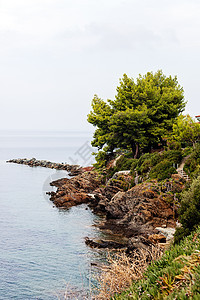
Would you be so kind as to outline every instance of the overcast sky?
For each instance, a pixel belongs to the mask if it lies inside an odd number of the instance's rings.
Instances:
[[[161,68],[166,75],[177,75],[179,83],[184,88],[185,98],[188,102],[186,112],[194,116],[200,113],[200,100],[199,94],[200,78],[199,74],[200,66],[200,0],[194,0],[88,0],[0,0],[0,129],[63,130],[92,130],[92,126],[87,123],[87,115],[90,110],[91,101],[95,93],[103,99],[114,98],[119,80],[125,72],[129,77],[136,78],[139,73],[144,74],[148,71],[156,71]]]

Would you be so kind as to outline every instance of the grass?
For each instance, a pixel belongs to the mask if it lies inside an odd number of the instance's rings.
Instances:
[[[134,280],[128,290],[120,294],[116,295],[111,298],[116,300],[127,299],[139,299],[143,300],[148,299],[154,299],[158,300],[165,299],[200,299],[200,226],[196,231],[186,238],[178,245],[173,245],[169,250],[165,252],[161,259],[152,263],[147,269],[140,280]]]
[[[162,255],[161,249],[154,247],[151,251],[145,250],[134,251],[132,258],[126,256],[124,252],[117,254],[108,253],[108,265],[104,266],[97,279],[99,283],[99,287],[96,295],[91,293],[90,296],[82,297],[82,299],[105,300],[111,299],[116,300],[145,300],[149,299],[162,300],[168,299],[173,300],[181,300],[192,299],[196,300],[200,299],[200,227],[178,245],[173,245]],[[77,294],[70,293],[67,290],[64,299],[81,299],[75,295]]]
[[[157,259],[161,256],[162,250],[157,247],[152,247],[151,251],[142,249],[140,250],[136,250],[131,257],[127,257],[127,255],[123,252],[119,253],[115,255],[111,254],[108,254],[108,265],[104,267],[97,279],[99,286],[97,293],[98,295],[92,299],[99,300],[105,300],[109,299],[117,293],[119,293],[130,286],[134,280],[141,278],[149,263],[149,261]]]

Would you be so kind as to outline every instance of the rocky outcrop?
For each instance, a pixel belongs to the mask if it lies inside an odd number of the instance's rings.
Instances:
[[[70,179],[65,178],[52,182],[52,185],[58,187],[57,192],[51,192],[51,199],[57,207],[68,208],[74,205],[78,205],[82,203],[87,203],[95,213],[99,213],[105,216],[104,220],[99,225],[100,229],[108,230],[120,237],[129,239],[126,245],[127,251],[139,247],[149,247],[149,245],[166,242],[166,228],[172,228],[176,227],[177,209],[174,203],[176,193],[180,193],[184,185],[184,181],[179,175],[175,174],[172,179],[168,180],[164,183],[160,183],[155,180],[139,184],[131,188],[132,178],[128,172],[116,174],[106,184],[102,185],[102,177],[93,171],[88,171]],[[97,241],[86,238],[86,243],[93,247],[103,248],[108,247],[121,248],[125,247],[124,242],[106,241]],[[165,228],[162,232],[159,228]]]
[[[74,176],[80,174],[88,169],[92,170],[90,169],[93,167],[83,168],[78,165],[72,165],[64,163],[57,163],[45,160],[38,160],[35,158],[28,159],[24,158],[25,159],[12,159],[7,161],[7,163],[13,163],[27,165],[31,167],[42,167],[60,170],[65,170],[70,173],[69,174],[70,176]]]
[[[107,240],[100,240],[96,241],[91,239],[87,237],[85,239],[86,246],[87,245],[93,248],[106,249],[104,248],[111,249],[124,249],[122,248],[126,249],[127,247],[127,243],[122,242],[120,243],[115,241]]]
[[[50,192],[50,199],[57,207],[68,208],[72,207],[72,206],[81,204],[83,203],[94,202],[96,201],[92,194],[95,189],[101,184],[101,176],[99,176],[96,172],[92,171],[88,171],[81,174],[70,179],[66,178],[60,179],[52,182],[51,185],[56,187],[58,188],[56,192]]]
[[[94,211],[104,213],[106,217],[105,221],[100,224],[100,228],[105,230],[109,229],[114,233],[129,238],[129,243],[126,249],[142,248],[149,247],[150,244],[159,244],[166,243],[166,241],[174,235],[169,236],[169,232],[174,232],[174,228],[176,227],[177,213],[177,208],[174,203],[176,199],[176,193],[180,193],[184,186],[184,180],[179,175],[175,174],[171,179],[167,180],[164,183],[160,183],[155,180],[137,185],[126,191],[122,189],[116,191],[114,195],[110,194],[106,198],[107,192],[110,187],[110,183],[103,188],[97,190],[97,194],[94,193],[94,197],[97,201]]]
[[[66,170],[76,177],[60,179],[52,182],[51,185],[57,187],[57,192],[50,192],[50,199],[56,207],[68,209],[73,206],[85,203],[95,212],[104,216],[104,220],[99,225],[100,229],[108,230],[118,236],[118,240],[103,241],[105,240],[96,241],[86,237],[86,243],[92,247],[103,248],[115,248],[117,249],[126,247],[128,253],[136,248],[148,248],[153,244],[164,243],[170,239],[173,235],[177,220],[176,193],[180,193],[184,186],[185,180],[177,174],[172,175],[172,178],[160,183],[155,180],[134,185],[133,179],[129,171],[124,171],[116,172],[112,178],[105,184],[103,176],[94,171],[92,167],[81,168],[76,165],[72,166],[67,164],[59,163],[55,163],[48,161],[33,159],[16,159],[7,161],[11,163],[24,164],[33,167],[39,166],[49,168],[61,170]]]

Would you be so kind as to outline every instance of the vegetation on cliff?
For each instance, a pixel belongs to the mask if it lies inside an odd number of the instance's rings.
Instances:
[[[183,240],[182,240],[180,244],[172,246],[169,250],[165,252],[161,259],[155,262],[152,262],[144,274],[141,280],[134,281],[128,290],[120,295],[116,295],[112,298],[116,300],[125,299],[161,299],[200,299],[200,227],[198,227],[192,234]]]
[[[181,198],[179,213],[179,221],[181,222],[182,226],[176,230],[175,237],[175,243],[178,243],[184,237],[188,235],[193,231],[194,231],[197,226],[200,225],[200,176],[197,177],[197,178],[193,180],[191,186],[182,193]]]
[[[178,83],[177,78],[167,77],[160,70],[154,74],[150,72],[143,76],[139,75],[136,82],[125,74],[120,81],[115,99],[104,101],[95,95],[92,104],[92,110],[88,116],[88,121],[96,127],[92,145],[98,148],[95,166],[96,170],[104,176],[105,186],[116,181],[116,174],[124,174],[119,172],[129,170],[129,181],[126,185],[126,177],[120,179],[121,183],[120,188],[124,190],[109,199],[108,203],[104,200],[99,202],[109,212],[109,216],[114,216],[117,220],[120,210],[124,213],[124,218],[119,219],[122,225],[127,220],[131,221],[130,212],[136,212],[135,208],[128,209],[126,214],[127,203],[133,204],[134,194],[137,189],[132,188],[136,185],[140,189],[138,184],[141,183],[141,187],[149,186],[148,195],[158,195],[175,212],[172,217],[174,221],[179,220],[181,226],[177,228],[174,239],[175,243],[164,255],[160,260],[151,264],[141,280],[135,280],[129,290],[121,295],[116,295],[113,299],[199,299],[199,294],[200,264],[200,212],[200,124],[188,115],[182,115],[186,102],[184,101],[183,90]],[[183,174],[188,174],[189,181],[182,180],[184,184],[180,187],[176,183],[177,177],[180,186],[180,179]],[[131,225],[138,223],[141,214],[140,207],[136,214],[136,222]],[[149,216],[150,212],[145,207],[145,216]],[[176,174],[181,171],[181,175]],[[109,290],[109,286],[104,287]],[[140,194],[138,198],[142,199]]]

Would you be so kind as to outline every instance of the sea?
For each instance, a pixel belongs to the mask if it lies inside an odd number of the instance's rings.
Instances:
[[[0,299],[18,299],[22,300],[37,299],[45,300],[62,299],[89,299],[96,284],[95,277],[95,271],[91,265],[104,260],[104,254],[100,251],[92,249],[85,245],[85,236],[99,239],[106,236],[95,225],[100,221],[100,217],[94,215],[87,205],[82,205],[66,210],[55,208],[46,192],[51,191],[50,181],[68,176],[67,172],[39,167],[35,167],[6,163],[7,160],[15,158],[32,158],[48,160],[55,162],[66,162],[70,164],[89,165],[94,161],[92,153],[94,150],[91,146],[92,133],[84,132],[56,132],[0,131]]]

